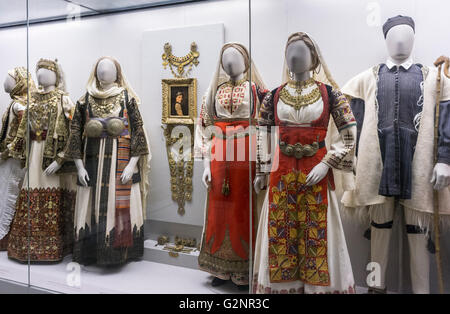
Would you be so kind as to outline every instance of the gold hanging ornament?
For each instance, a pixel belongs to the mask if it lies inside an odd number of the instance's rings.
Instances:
[[[199,54],[197,49],[197,45],[194,41],[191,45],[191,51],[186,55],[182,57],[177,57],[172,54],[172,48],[171,44],[167,43],[164,46],[164,52],[162,56],[164,69],[166,69],[168,65],[172,73],[176,78],[184,78],[188,76],[192,69],[194,65],[198,67],[199,61],[198,62]],[[185,66],[189,66],[186,72],[185,70]],[[179,74],[174,71],[174,66]]]
[[[178,203],[178,215],[185,215],[185,203],[192,200],[192,196],[193,186],[192,182],[194,161],[193,158],[193,152],[192,148],[189,157],[191,158],[186,158],[182,145],[177,152],[173,152],[171,148],[177,141],[182,140],[182,135],[177,138],[173,138],[170,136],[175,125],[168,125],[164,130],[164,134],[166,141],[166,147],[169,164],[172,199]],[[193,133],[193,126],[189,126],[192,135]],[[191,137],[191,147],[193,147],[193,137]]]
[[[173,201],[177,202],[178,206],[178,215],[185,215],[185,203],[192,200],[193,184],[193,173],[194,161],[193,157],[194,135],[194,124],[193,120],[196,114],[196,103],[190,103],[196,99],[195,79],[194,82],[194,96],[190,95],[189,113],[187,119],[178,117],[177,123],[170,123],[164,119],[164,99],[163,102],[163,124],[165,124],[164,133],[166,144],[167,155],[169,163],[171,192]],[[164,46],[164,52],[162,56],[164,70],[169,67],[177,82],[184,86],[187,77],[191,72],[194,65],[198,66],[199,53],[197,49],[197,45],[194,41],[190,47],[190,52],[186,55],[182,57],[177,57],[172,54],[172,46],[168,42]],[[175,151],[173,145],[179,141],[183,140],[182,135],[172,138],[172,130],[179,125],[184,125],[188,127],[191,135],[190,150],[188,154],[184,151],[182,146]],[[172,104],[170,96],[166,100],[166,109],[169,113]],[[163,91],[163,99],[168,95]]]

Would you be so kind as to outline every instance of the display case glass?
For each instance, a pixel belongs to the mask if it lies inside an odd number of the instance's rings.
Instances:
[[[436,59],[450,49],[446,36],[448,7],[443,1],[403,1],[223,0],[132,0],[104,1],[22,0],[0,2],[0,67],[5,78],[0,107],[3,113],[0,143],[0,291],[75,293],[259,294],[264,293],[447,293],[449,241],[450,193],[449,143],[450,81],[447,58]]]

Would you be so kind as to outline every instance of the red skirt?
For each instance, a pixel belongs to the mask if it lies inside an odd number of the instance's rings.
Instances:
[[[203,239],[202,248],[199,259],[200,268],[222,278],[238,273],[248,277],[248,268],[250,233],[251,228],[254,240],[255,230],[250,225],[250,213],[254,216],[254,211],[256,199],[253,194],[251,187],[255,176],[255,162],[250,160],[250,149],[252,149],[252,157],[256,154],[255,146],[256,140],[255,136],[242,135],[244,131],[249,125],[248,121],[236,121],[232,122],[216,122],[215,126],[221,129],[222,133],[228,136],[217,136],[213,138],[211,168],[211,184],[208,194],[208,198],[205,229]],[[229,127],[242,127],[241,131],[237,131],[240,135],[233,137]],[[254,198],[251,212],[250,210],[250,197]],[[227,192],[224,183],[230,188]],[[252,171],[250,176],[250,166]]]

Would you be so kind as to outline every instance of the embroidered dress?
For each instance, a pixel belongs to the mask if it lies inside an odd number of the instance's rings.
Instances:
[[[299,82],[291,81],[287,60],[285,59],[281,86],[265,96],[258,119],[259,131],[258,137],[257,166],[258,176],[268,174],[269,181],[261,214],[255,248],[253,284],[253,291],[257,293],[354,293],[354,280],[339,211],[339,205],[334,192],[334,174],[339,175],[344,190],[352,187],[344,174],[352,171],[356,136],[356,122],[347,99],[342,95],[323,58],[319,47],[309,34],[299,31],[288,38],[285,53],[291,43],[302,40],[311,52],[311,79]],[[330,168],[322,180],[312,185],[307,184],[308,176],[322,162]],[[271,136],[270,155],[264,148],[269,142],[264,140],[264,133],[271,132],[274,126],[277,133]],[[309,179],[314,180],[317,174]]]
[[[279,98],[283,90],[295,95],[295,88],[285,84],[266,97],[261,108],[259,126],[279,126],[278,143],[269,180],[270,182],[262,211],[256,244],[254,292],[259,293],[354,293],[354,281],[339,212],[338,202],[335,195],[332,171],[320,182],[310,187],[306,185],[306,178],[309,173],[318,163],[323,162],[333,168],[348,170],[352,167],[351,163],[345,162],[345,157],[353,148],[354,140],[352,130],[357,127],[346,98],[337,90],[317,81],[307,89],[311,92],[318,91],[320,96],[314,103],[295,109]],[[336,144],[328,153],[324,142],[328,128],[330,113],[343,141]],[[311,145],[317,151],[313,154],[306,150],[289,153],[288,144],[294,149],[300,145]]]
[[[2,126],[0,136],[0,151],[1,155],[0,166],[0,186],[2,189],[0,195],[0,250],[7,250],[10,226],[14,216],[16,202],[25,172],[20,161],[11,158],[8,150],[8,146],[15,138],[27,101],[27,90],[29,89],[32,94],[35,88],[30,75],[25,68],[19,67],[7,73],[17,82],[10,94],[12,101],[5,112],[2,119]]]
[[[16,212],[11,228],[8,249],[8,257],[21,261],[42,262],[60,261],[67,254],[71,253],[72,237],[73,212],[75,196],[75,176],[71,173],[74,169],[73,164],[64,161],[63,150],[69,135],[69,123],[75,106],[66,93],[57,88],[47,93],[37,92],[32,95],[33,101],[30,105],[29,112],[25,111],[16,137],[10,146],[10,152],[13,157],[26,162],[29,172],[24,180],[16,206]],[[54,175],[47,175],[43,172],[54,160],[63,166]],[[30,149],[28,159],[25,148],[28,142],[26,138],[26,126],[28,122],[30,126]],[[29,120],[25,119],[29,115]],[[28,207],[28,198],[30,203]]]
[[[96,67],[105,57],[98,60],[91,74],[87,88],[88,92],[78,101],[71,127],[71,134],[65,153],[69,158],[82,160],[89,177],[88,186],[84,186],[78,181],[75,215],[75,240],[73,260],[84,265],[95,264],[103,266],[123,264],[131,260],[140,258],[143,254],[144,238],[145,201],[147,193],[149,149],[142,119],[138,107],[139,99],[126,81],[117,60],[107,57],[115,63],[119,80],[108,90],[101,89],[96,74]],[[139,157],[139,162],[136,166],[131,181],[123,183],[121,178],[123,171],[132,157]]]
[[[252,64],[252,84],[248,79],[250,67],[250,59],[247,50],[243,45],[236,43],[230,43],[223,46],[219,57],[221,61],[223,53],[226,49],[236,49],[242,54],[246,67],[243,80],[233,82],[225,72],[220,61],[216,72],[204,99],[200,116],[200,125],[197,125],[195,142],[196,156],[207,158],[210,162],[211,182],[208,192],[205,208],[205,221],[202,237],[200,254],[198,260],[200,269],[205,271],[222,280],[231,280],[238,285],[249,285],[249,264],[250,236],[255,237],[255,228],[250,226],[250,216],[256,217],[256,196],[249,187],[249,180],[253,181],[255,174],[255,162],[250,160],[250,155],[255,156],[256,133],[251,131],[254,127],[256,114],[260,99],[265,92],[256,67]],[[252,198],[253,208],[250,212],[250,198]],[[213,126],[215,131],[210,131]],[[250,178],[250,169],[252,174]]]
[[[242,285],[248,284],[248,273],[249,265],[248,260],[250,232],[250,213],[249,209],[250,197],[254,198],[253,204],[256,204],[255,197],[249,190],[249,167],[252,166],[252,182],[255,174],[255,162],[250,163],[249,154],[250,141],[255,142],[255,135],[250,135],[248,131],[250,116],[254,116],[255,111],[250,101],[251,93],[248,80],[235,85],[229,82],[222,84],[217,90],[215,106],[215,113],[212,124],[219,129],[211,142],[211,155],[222,156],[211,161],[211,172],[212,182],[208,194],[206,218],[203,237],[199,260],[199,268],[225,280],[230,279],[237,284]],[[254,98],[253,105],[258,102],[256,85],[252,84]],[[256,233],[252,229],[253,239]],[[240,151],[245,148],[244,154]],[[224,189],[230,189],[226,193]]]
[[[135,99],[128,100],[125,92],[102,100],[87,94],[84,100],[78,102],[71,128],[71,135],[66,154],[74,159],[83,159],[89,178],[88,187],[84,187],[78,182],[75,216],[75,243],[73,260],[82,264],[91,264],[106,265],[123,264],[129,260],[141,257],[143,253],[144,229],[144,222],[143,209],[140,188],[141,175],[137,165],[131,182],[123,184],[120,177],[130,158],[134,156],[140,156],[148,154],[148,148],[143,129],[143,123]],[[120,118],[126,127],[119,136],[112,136],[106,131],[106,127],[98,137],[86,137],[86,126],[90,121],[94,120],[105,125],[112,118]],[[101,104],[113,104],[107,111],[101,112]]]

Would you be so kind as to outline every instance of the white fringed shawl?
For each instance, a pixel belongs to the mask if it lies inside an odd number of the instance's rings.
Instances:
[[[353,78],[343,87],[342,92],[350,97],[359,98],[365,101],[365,111],[363,125],[360,138],[354,190],[345,192],[342,201],[344,206],[352,208],[385,203],[385,197],[378,194],[383,167],[377,131],[378,118],[376,107],[378,66],[365,71]],[[433,214],[433,187],[430,182],[434,166],[434,119],[436,99],[436,89],[437,69],[424,67],[424,105],[415,152],[412,164],[412,198],[408,200],[401,200],[402,205],[424,214]],[[440,214],[445,215],[450,215],[450,186],[439,192]],[[450,80],[442,75],[442,101],[450,100]]]

